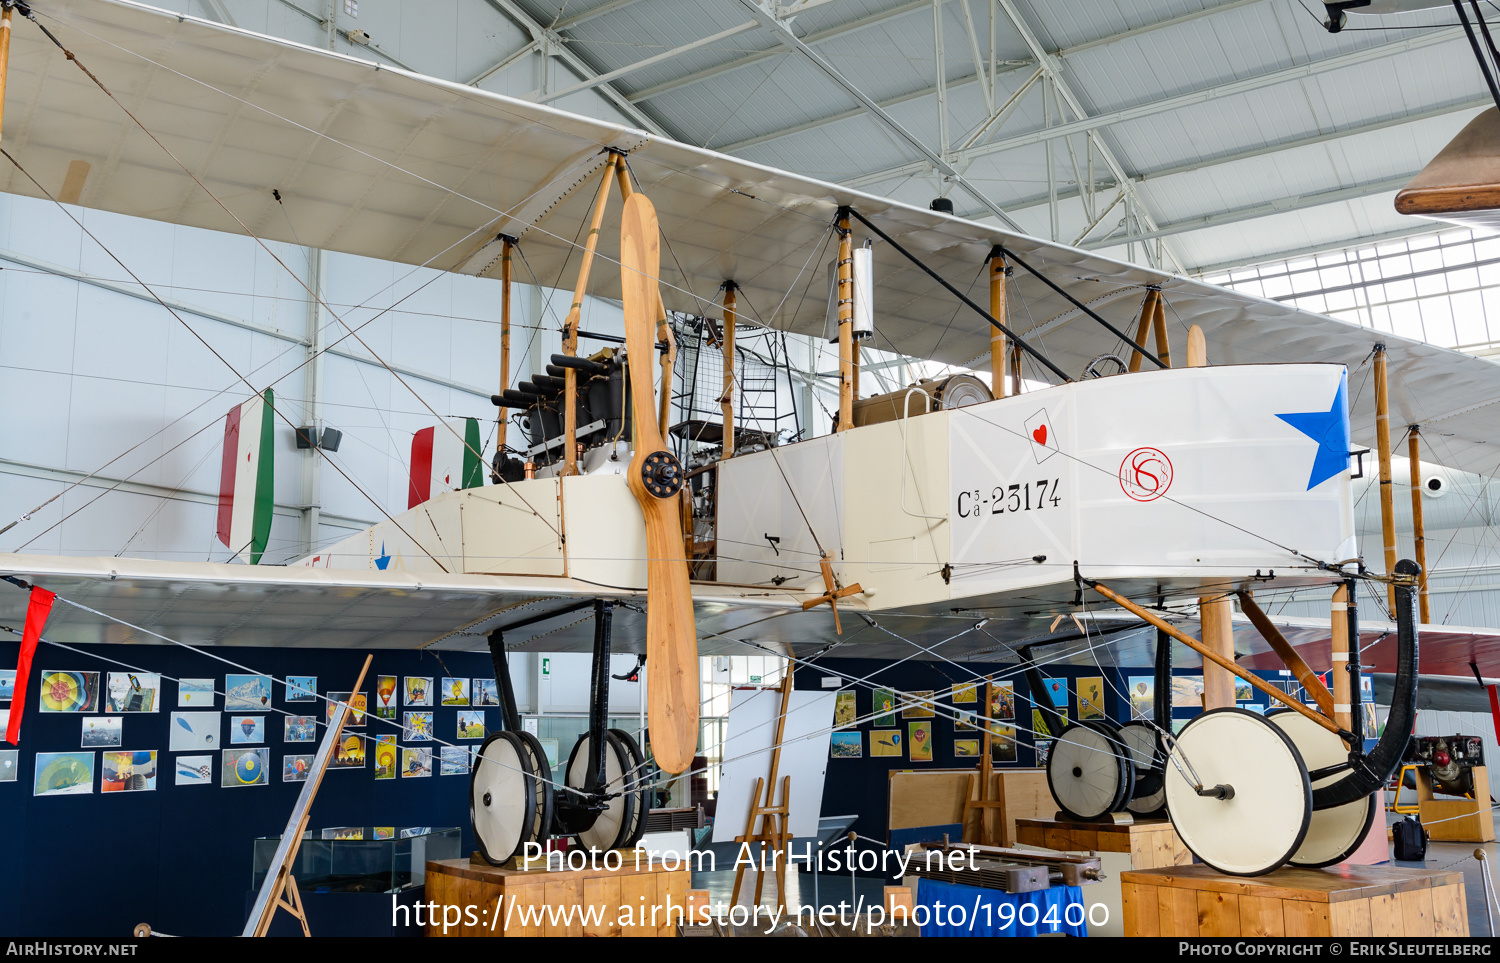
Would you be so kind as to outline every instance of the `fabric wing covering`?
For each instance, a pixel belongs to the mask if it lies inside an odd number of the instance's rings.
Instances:
[[[231,218],[32,24],[17,19],[10,61],[4,146],[48,189],[88,207],[395,261],[475,274],[499,273],[499,233],[516,236],[537,282],[570,288],[577,258],[562,272],[597,189],[606,147],[627,151],[631,172],[661,214],[664,294],[669,309],[717,316],[716,290],[725,278],[739,283],[741,318],[805,335],[823,332],[830,224],[840,204],[854,207],[959,288],[985,298],[980,272],[992,245],[1002,243],[1121,329],[1131,332],[1147,285],[1161,286],[1178,357],[1189,323],[1204,326],[1212,363],[1335,362],[1350,365],[1355,438],[1364,446],[1374,443],[1373,390],[1357,390],[1369,372],[1357,370],[1377,341],[1389,345],[1393,423],[1422,425],[1434,462],[1487,474],[1500,464],[1500,368],[1484,360],[981,224],[908,206],[548,107],[154,9],[106,0],[36,0],[35,13],[235,215]],[[875,347],[958,365],[985,365],[989,326],[883,243],[875,243]],[[1011,324],[1075,378],[1092,357],[1122,350],[1115,337],[1018,266],[1009,291]],[[599,253],[612,261],[617,256],[619,204],[612,198]],[[0,189],[38,197],[36,187],[6,163],[0,173]],[[590,293],[618,298],[618,274],[612,267],[595,271]],[[1045,374],[1028,359],[1027,378]]]

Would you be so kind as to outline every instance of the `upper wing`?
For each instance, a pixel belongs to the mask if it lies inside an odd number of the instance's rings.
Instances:
[[[839,205],[851,205],[961,288],[976,276],[993,245],[1000,242],[1052,277],[1067,292],[1126,329],[1150,283],[1163,287],[1177,338],[1188,323],[1204,326],[1214,363],[1301,361],[1358,364],[1378,340],[1390,346],[1392,417],[1425,426],[1434,461],[1487,474],[1500,464],[1500,370],[1493,363],[1079,250],[912,207],[590,118],[300,45],[115,0],[37,0],[35,13],[235,215],[228,214],[31,24],[18,21],[11,46],[5,146],[53,195],[61,191],[74,161],[90,165],[73,201],[89,207],[362,255],[483,275],[498,265],[498,233],[519,237],[528,265],[549,284],[559,275],[590,206],[605,147],[628,151],[631,171],[657,206],[666,243],[662,291],[670,308],[713,314],[712,296],[723,279],[738,282],[743,315],[783,329],[814,335],[824,328],[827,253],[818,251]],[[876,309],[881,341],[908,355],[964,365],[988,356],[990,330],[982,319],[963,311],[898,253],[877,248]],[[1018,267],[1011,286],[1011,319],[1071,373],[1117,342],[1083,313]],[[1352,393],[1356,436],[1373,436],[1373,392]],[[0,190],[37,196],[37,188],[8,165],[0,173]],[[618,205],[602,233],[601,256],[615,257]],[[618,297],[616,272],[600,271],[592,293]]]

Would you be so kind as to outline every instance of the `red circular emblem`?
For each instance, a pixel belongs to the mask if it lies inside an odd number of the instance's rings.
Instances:
[[[1148,446],[1133,450],[1126,455],[1120,466],[1118,475],[1121,488],[1126,495],[1135,501],[1148,502],[1164,496],[1173,481],[1173,470],[1170,460],[1162,451]]]

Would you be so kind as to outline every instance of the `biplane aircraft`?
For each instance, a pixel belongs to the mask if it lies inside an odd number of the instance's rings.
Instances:
[[[45,635],[64,644],[175,639],[210,645],[482,648],[493,652],[508,727],[483,745],[470,797],[481,850],[496,863],[553,832],[606,848],[637,840],[645,822],[644,749],[667,774],[688,770],[698,746],[699,656],[771,651],[801,663],[830,652],[863,658],[1165,666],[1201,657],[1213,686],[1242,676],[1288,706],[1274,716],[1213,708],[1174,736],[1159,718],[1128,739],[1107,723],[1063,727],[1048,766],[1059,805],[1080,817],[1164,806],[1192,851],[1215,868],[1245,874],[1342,860],[1367,833],[1415,713],[1419,629],[1448,663],[1500,674],[1500,641],[1493,632],[1418,626],[1419,565],[1360,553],[1351,496],[1352,452],[1377,448],[1387,497],[1391,419],[1443,437],[1443,465],[1481,474],[1500,470],[1500,370],[1491,362],[940,212],[910,206],[545,106],[117,0],[39,0],[4,6],[10,29],[0,189],[102,210],[492,278],[507,300],[515,251],[542,277],[570,269],[576,291],[551,364],[496,394],[504,446],[487,459],[491,483],[434,494],[295,564],[279,566],[0,554],[0,572],[77,604],[53,609]],[[838,341],[839,400],[831,434],[788,438],[736,428],[736,337],[763,328]],[[557,787],[517,715],[506,651],[592,651],[593,719]],[[686,427],[671,424],[672,317],[703,318],[726,362],[722,418]],[[646,658],[649,746],[605,728],[610,651]],[[1387,735],[1367,754],[1347,672],[1327,692],[1312,670],[1365,666],[1397,675]],[[860,343],[972,371],[873,396],[860,391]],[[620,300],[626,320],[625,344],[590,342],[578,331],[583,296]],[[1254,593],[1327,591],[1329,619],[1268,618]],[[1242,662],[1293,669],[1317,699],[1313,709],[1262,683]],[[1389,592],[1390,621],[1355,616],[1355,590],[1366,580]],[[276,430],[295,428],[249,380],[241,393]],[[1379,391],[1352,393],[1349,372],[1373,358]],[[27,596],[5,589],[0,614],[18,625]],[[976,300],[958,285],[983,270],[989,295]],[[254,521],[232,530],[254,546]]]

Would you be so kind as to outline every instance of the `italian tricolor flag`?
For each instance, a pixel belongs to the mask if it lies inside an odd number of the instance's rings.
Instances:
[[[483,484],[482,442],[477,418],[449,420],[445,425],[425,428],[416,432],[412,442],[408,508],[412,508],[444,492],[479,487]]]
[[[258,564],[268,542],[273,514],[273,392],[268,388],[262,396],[254,398],[229,411],[225,424],[217,529],[218,539],[237,555],[246,555],[250,564]]]

